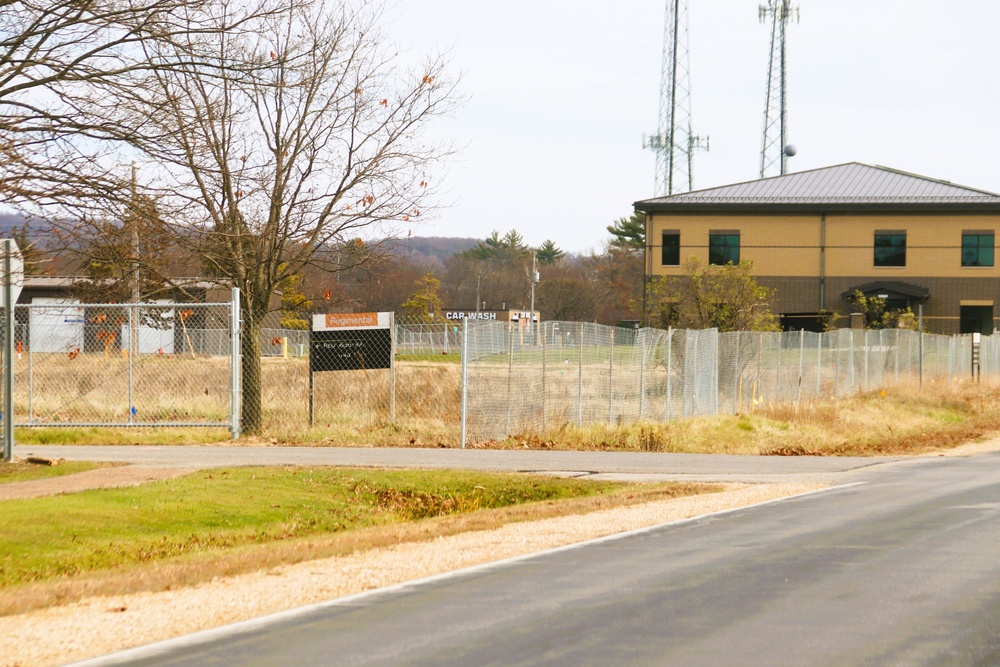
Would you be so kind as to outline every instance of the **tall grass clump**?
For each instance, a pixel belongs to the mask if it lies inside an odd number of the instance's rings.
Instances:
[[[1000,388],[970,383],[939,381],[896,385],[889,388],[820,400],[759,405],[754,411],[738,415],[700,416],[661,422],[640,421],[620,424],[597,423],[580,425],[565,422],[543,434],[519,436],[474,444],[478,447],[558,449],[757,455],[907,455],[950,448],[1000,431]]]

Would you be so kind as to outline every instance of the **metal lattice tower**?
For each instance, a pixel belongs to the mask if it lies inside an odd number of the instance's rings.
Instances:
[[[667,0],[658,123],[658,128],[655,134],[643,137],[643,147],[653,150],[656,154],[655,196],[665,196],[693,189],[692,156],[697,149],[708,150],[709,141],[692,134],[690,105],[691,93],[689,63],[689,49],[687,0]]]
[[[786,29],[789,21],[793,18],[798,22],[799,12],[798,7],[792,7],[790,0],[768,0],[768,5],[759,5],[759,18],[762,24],[771,21],[770,57],[769,62],[760,168],[760,177],[764,178],[773,174],[774,166],[778,166],[780,175],[786,174],[787,158],[795,153],[793,149],[786,151],[787,142]]]

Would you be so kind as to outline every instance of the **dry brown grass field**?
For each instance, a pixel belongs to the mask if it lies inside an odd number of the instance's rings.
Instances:
[[[521,428],[519,423],[537,423],[541,407],[529,397],[541,390],[541,377],[514,373],[503,363],[480,364],[471,375],[470,424],[477,419],[498,428],[508,418],[512,437],[484,437],[471,428],[470,447],[624,450],[742,454],[889,454],[918,452],[980,438],[1000,429],[1000,388],[963,381],[899,382],[878,390],[803,400],[751,401],[752,390],[740,400],[741,414],[664,420],[663,379],[657,370],[645,377],[650,415],[637,412],[638,377],[625,366],[606,384],[599,364],[586,364],[587,380],[582,382],[575,371],[553,364],[545,372],[545,427]],[[396,371],[395,423],[390,421],[390,376],[388,370],[315,373],[314,392],[315,425],[308,427],[309,388],[307,359],[264,358],[263,362],[264,438],[274,444],[452,447],[459,445],[460,364],[434,361],[398,361]],[[83,353],[70,361],[63,355],[36,355],[30,368],[25,358],[18,362],[15,398],[18,421],[56,424],[127,423],[129,411],[129,373],[125,359]],[[133,366],[131,383],[136,422],[222,423],[228,419],[230,371],[226,358],[150,355]],[[64,426],[56,428],[18,428],[19,442],[180,443],[225,440],[226,429],[114,429]]]
[[[923,387],[909,384],[896,385],[883,390],[857,393],[846,397],[795,403],[764,404],[744,414],[686,418],[665,422],[640,422],[628,425],[595,425],[582,427],[564,424],[540,436],[522,436],[486,444],[495,447],[619,450],[751,455],[897,455],[920,454],[946,449],[995,435],[1000,429],[1000,388],[965,382],[925,383]]]
[[[128,424],[130,405],[136,408],[133,420],[140,422],[207,424],[227,422],[230,412],[230,370],[227,358],[180,355],[148,355],[132,367],[130,404],[128,360],[98,354],[81,354],[70,360],[64,355],[36,355],[30,367],[24,358],[16,366],[15,410],[19,421],[37,424]],[[367,442],[372,432],[391,439],[393,445],[457,443],[460,396],[460,367],[455,363],[399,362],[396,371],[396,425],[390,425],[390,376],[387,370],[316,373],[314,383],[315,429],[309,429],[309,383],[307,358],[264,358],[262,372],[265,430],[269,437],[284,440],[311,437],[345,439],[351,444]],[[58,441],[58,435],[45,428],[45,441]],[[29,442],[35,429],[19,429]],[[79,441],[73,434],[66,437]]]

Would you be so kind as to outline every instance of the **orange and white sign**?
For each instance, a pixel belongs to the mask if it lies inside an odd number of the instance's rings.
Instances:
[[[372,312],[370,313],[336,313],[318,314],[313,316],[313,331],[345,330],[358,329],[384,329],[390,327],[391,313],[387,312]]]

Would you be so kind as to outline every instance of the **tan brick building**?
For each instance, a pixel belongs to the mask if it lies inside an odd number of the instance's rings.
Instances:
[[[694,255],[711,264],[751,260],[759,282],[776,290],[775,308],[785,328],[819,330],[824,312],[848,314],[851,306],[845,298],[856,290],[886,298],[890,308],[922,305],[926,330],[937,333],[991,332],[1000,325],[1000,268],[995,259],[995,242],[1000,223],[1000,195],[882,167],[852,163],[637,202],[634,209],[646,213],[646,276],[651,277],[681,275],[685,259]]]

